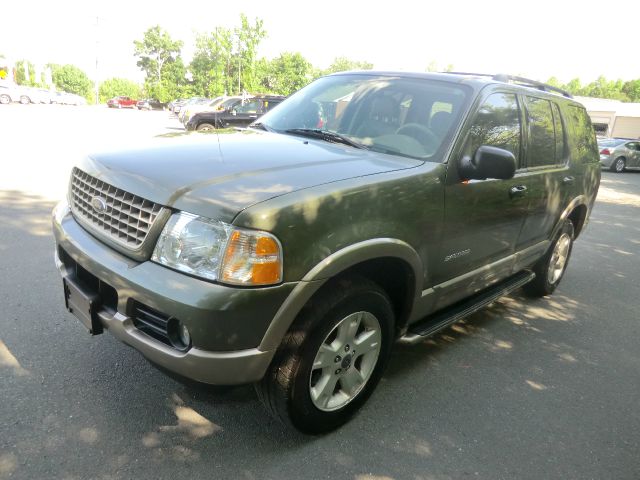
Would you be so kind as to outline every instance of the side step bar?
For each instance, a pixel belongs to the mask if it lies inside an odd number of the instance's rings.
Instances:
[[[529,282],[535,278],[535,273],[527,271],[523,271],[508,278],[480,292],[445,309],[427,317],[418,323],[411,325],[407,333],[398,340],[402,343],[415,343],[424,339],[479,310],[503,296],[506,295]]]

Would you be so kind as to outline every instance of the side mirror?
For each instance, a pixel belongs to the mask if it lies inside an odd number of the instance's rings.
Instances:
[[[233,114],[234,116],[237,115],[237,111],[234,107],[233,110],[232,108],[230,112],[232,116]]]
[[[507,150],[496,147],[484,145],[478,148],[473,157],[465,155],[459,162],[459,173],[461,178],[465,180],[470,179],[484,180],[489,178],[496,179],[509,179],[514,176],[516,168],[516,163],[515,156]]]

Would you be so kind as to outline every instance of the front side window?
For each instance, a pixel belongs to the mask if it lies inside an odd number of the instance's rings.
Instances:
[[[556,141],[555,136],[554,121],[551,108],[551,103],[547,100],[534,97],[526,97],[526,106],[529,137],[527,155],[527,166],[530,167],[542,166],[555,164]]]
[[[519,105],[515,94],[505,93],[494,93],[488,97],[479,109],[470,128],[470,135],[466,150],[467,155],[473,156],[478,148],[484,145],[497,147],[510,151],[516,157],[516,165],[519,165],[521,137],[521,129]]]
[[[291,96],[261,118],[260,124],[273,131],[285,134],[304,135],[335,142],[340,141],[355,148],[362,148],[383,153],[433,161],[441,161],[443,156],[439,154],[450,142],[453,128],[459,121],[467,102],[467,87],[449,83],[417,78],[394,77],[355,74],[323,77]]]
[[[235,109],[237,113],[257,113],[259,108],[261,105],[262,101],[260,100],[251,100],[253,101],[249,101],[243,105],[238,105]]]

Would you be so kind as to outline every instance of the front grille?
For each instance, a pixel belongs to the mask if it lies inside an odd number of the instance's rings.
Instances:
[[[72,213],[99,232],[105,233],[107,237],[132,250],[138,249],[145,241],[158,216],[163,210],[163,206],[150,201],[115,187],[92,176],[77,168],[73,168],[70,189],[70,195]],[[101,198],[103,211],[98,210],[92,206],[92,200]]]
[[[172,344],[169,337],[168,330],[169,317],[151,308],[136,301],[134,301],[132,309],[132,316],[134,325],[140,330],[152,337],[166,344],[171,346]]]

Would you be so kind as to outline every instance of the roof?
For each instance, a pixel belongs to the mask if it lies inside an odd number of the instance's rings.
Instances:
[[[355,74],[427,79],[452,83],[471,85],[476,91],[490,84],[503,84],[539,93],[544,93],[563,97],[572,101],[572,96],[563,90],[541,82],[520,77],[503,74],[494,74],[447,72],[431,73],[392,71],[359,70],[355,71],[336,72],[330,76],[339,75]],[[522,84],[525,82],[529,84]]]
[[[596,111],[601,112],[610,112],[617,116],[636,117],[640,117],[640,103],[627,103],[616,100],[598,98],[588,97],[576,97],[576,100],[584,105],[588,112],[592,112]]]

